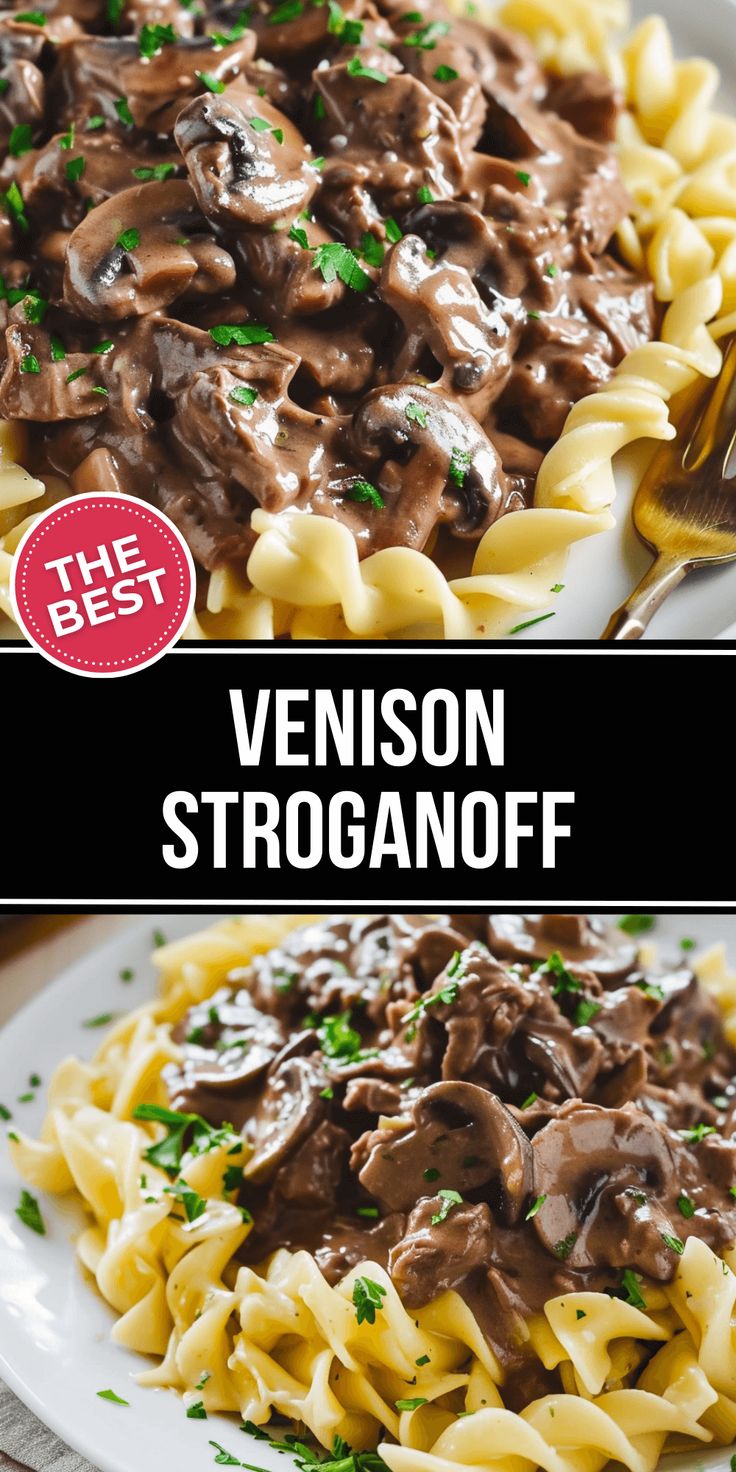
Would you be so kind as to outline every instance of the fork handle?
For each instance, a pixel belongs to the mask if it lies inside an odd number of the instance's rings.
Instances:
[[[682,581],[689,569],[690,564],[660,553],[631,594],[612,616],[602,636],[602,640],[633,640],[641,638],[653,615],[673,589]]]

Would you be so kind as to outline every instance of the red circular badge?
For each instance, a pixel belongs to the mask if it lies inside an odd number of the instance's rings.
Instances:
[[[121,675],[146,667],[162,656],[178,638],[191,617],[195,592],[195,573],[191,554],[179,531],[162,512],[125,494],[86,493],[63,501],[41,515],[21,540],[14,560],[10,592],[18,622],[31,643],[52,662],[82,675],[105,677]]]

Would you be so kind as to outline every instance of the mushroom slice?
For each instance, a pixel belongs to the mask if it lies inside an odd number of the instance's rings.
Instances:
[[[64,278],[64,303],[79,314],[97,321],[116,320],[162,309],[194,285],[201,271],[206,289],[227,290],[235,281],[235,269],[230,257],[214,241],[190,239],[204,227],[193,189],[186,180],[173,180],[139,185],[111,197],[88,214],[70,236]]]
[[[559,951],[567,962],[584,966],[605,981],[623,978],[635,967],[638,946],[622,931],[600,920],[574,914],[527,915],[494,914],[489,917],[487,938],[491,951],[500,958],[523,962],[546,962],[551,952]]]
[[[499,1188],[499,1208],[502,1219],[509,1224],[517,1220],[531,1189],[531,1147],[522,1129],[495,1095],[472,1083],[448,1082],[431,1085],[420,1096],[413,1108],[413,1129],[399,1136],[381,1129],[359,1176],[362,1185],[389,1210],[409,1210],[419,1199],[445,1187],[465,1194],[494,1182]]]
[[[306,1058],[294,1057],[285,1061],[270,1078],[251,1122],[249,1133],[253,1153],[244,1169],[244,1174],[253,1181],[267,1180],[285,1160],[316,1128],[324,1114],[325,1104],[319,1095],[328,1083],[327,1074]]]
[[[534,1164],[534,1189],[544,1202],[532,1219],[538,1237],[551,1254],[577,1270],[600,1265],[634,1265],[659,1277],[672,1276],[661,1268],[666,1259],[656,1200],[685,1187],[689,1176],[686,1152],[679,1148],[676,1139],[638,1108],[609,1109],[573,1101],[535,1135],[531,1145]],[[626,1220],[631,1213],[620,1208],[633,1202],[636,1235]]]
[[[226,96],[199,96],[181,111],[173,131],[186,163],[203,212],[220,224],[260,229],[297,216],[306,207],[319,184],[318,172],[311,166],[306,143],[291,121],[263,97],[233,88]]]

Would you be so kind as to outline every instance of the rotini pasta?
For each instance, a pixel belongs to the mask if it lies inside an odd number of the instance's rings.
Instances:
[[[518,1411],[506,1405],[505,1371],[464,1298],[450,1288],[424,1307],[408,1310],[383,1266],[366,1260],[330,1287],[310,1252],[279,1249],[256,1268],[237,1260],[254,1222],[236,1203],[228,1169],[247,1164],[251,1149],[231,1127],[197,1126],[174,1181],[163,1153],[159,1114],[169,1103],[161,1071],[182,1058],[173,1031],[192,1007],[206,1007],[227,976],[282,943],[303,916],[227,921],[154,953],[161,980],[157,998],[116,1023],[89,1064],[70,1059],[61,1064],[50,1086],[48,1115],[39,1141],[21,1135],[10,1145],[15,1165],[31,1187],[50,1193],[77,1192],[90,1218],[77,1244],[80,1259],[115,1312],[114,1341],[159,1361],[139,1375],[143,1385],[175,1388],[188,1406],[201,1402],[207,1411],[235,1412],[257,1428],[275,1416],[297,1423],[328,1449],[338,1437],[356,1449],[377,1447],[390,1472],[452,1472],[459,1466],[494,1472],[598,1472],[610,1459],[634,1472],[652,1472],[667,1447],[732,1441],[736,1432],[736,1354],[733,1337],[736,1247],[719,1256],[695,1236],[687,1238],[671,1284],[640,1279],[640,1306],[600,1292],[572,1292],[552,1298],[527,1326],[529,1349],[554,1390],[534,1397]],[[724,1011],[727,1029],[733,1034],[734,983],[720,947],[697,959],[697,972]],[[378,1311],[356,1315],[356,1286],[369,1279]]]

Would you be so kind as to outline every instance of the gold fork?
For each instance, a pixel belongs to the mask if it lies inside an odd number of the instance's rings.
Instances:
[[[693,568],[713,565],[736,559],[736,336],[729,341],[719,377],[702,392],[691,394],[677,424],[677,438],[664,443],[656,452],[637,491],[632,508],[633,524],[639,536],[654,553],[656,558],[636,588],[613,615],[601,637],[605,640],[631,640],[640,638],[662,602]]]

